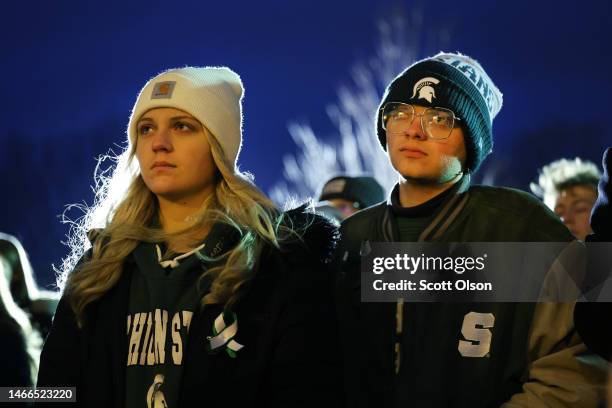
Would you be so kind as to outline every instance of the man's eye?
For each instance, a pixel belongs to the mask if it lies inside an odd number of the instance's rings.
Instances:
[[[442,115],[433,115],[431,119],[431,124],[438,125],[446,125],[448,121],[448,119],[446,116]]]

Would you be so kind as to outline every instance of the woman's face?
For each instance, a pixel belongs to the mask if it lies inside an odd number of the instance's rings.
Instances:
[[[193,202],[202,201],[214,190],[216,167],[213,160],[210,146],[207,139],[208,131],[201,123],[188,113],[174,108],[156,108],[148,111],[137,122],[136,156],[140,166],[141,174],[146,185],[156,196],[172,201]]]

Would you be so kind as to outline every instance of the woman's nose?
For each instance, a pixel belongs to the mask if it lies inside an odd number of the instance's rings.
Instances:
[[[153,151],[157,152],[158,151],[172,151],[173,149],[171,137],[170,130],[166,128],[159,128],[153,136],[152,147]]]

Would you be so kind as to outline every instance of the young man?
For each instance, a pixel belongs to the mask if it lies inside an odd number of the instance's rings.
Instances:
[[[537,184],[531,183],[531,189],[533,193],[541,197],[546,205],[557,214],[576,238],[584,241],[587,235],[593,232],[590,225],[590,219],[591,211],[597,199],[597,185],[601,175],[597,167],[594,163],[577,158],[573,160],[563,159],[557,160],[541,168]]]
[[[349,407],[540,407],[551,406],[596,407],[599,402],[604,373],[575,358],[586,350],[575,332],[572,319],[573,304],[493,303],[360,303],[360,250],[365,242],[403,242],[426,241],[456,242],[567,242],[574,239],[566,227],[536,198],[519,190],[470,185],[470,174],[474,173],[492,148],[492,122],[502,106],[502,95],[477,61],[463,55],[442,53],[411,66],[389,84],[376,119],[378,137],[400,179],[387,201],[360,212],[344,221],[336,257],[340,273],[339,306],[345,350],[346,395]]]

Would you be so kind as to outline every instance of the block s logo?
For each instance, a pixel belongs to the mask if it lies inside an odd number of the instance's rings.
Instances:
[[[466,314],[464,318],[461,332],[465,340],[459,340],[458,350],[463,357],[484,357],[488,354],[490,350],[492,334],[490,330],[494,325],[495,318],[492,313],[483,313],[471,312]]]

